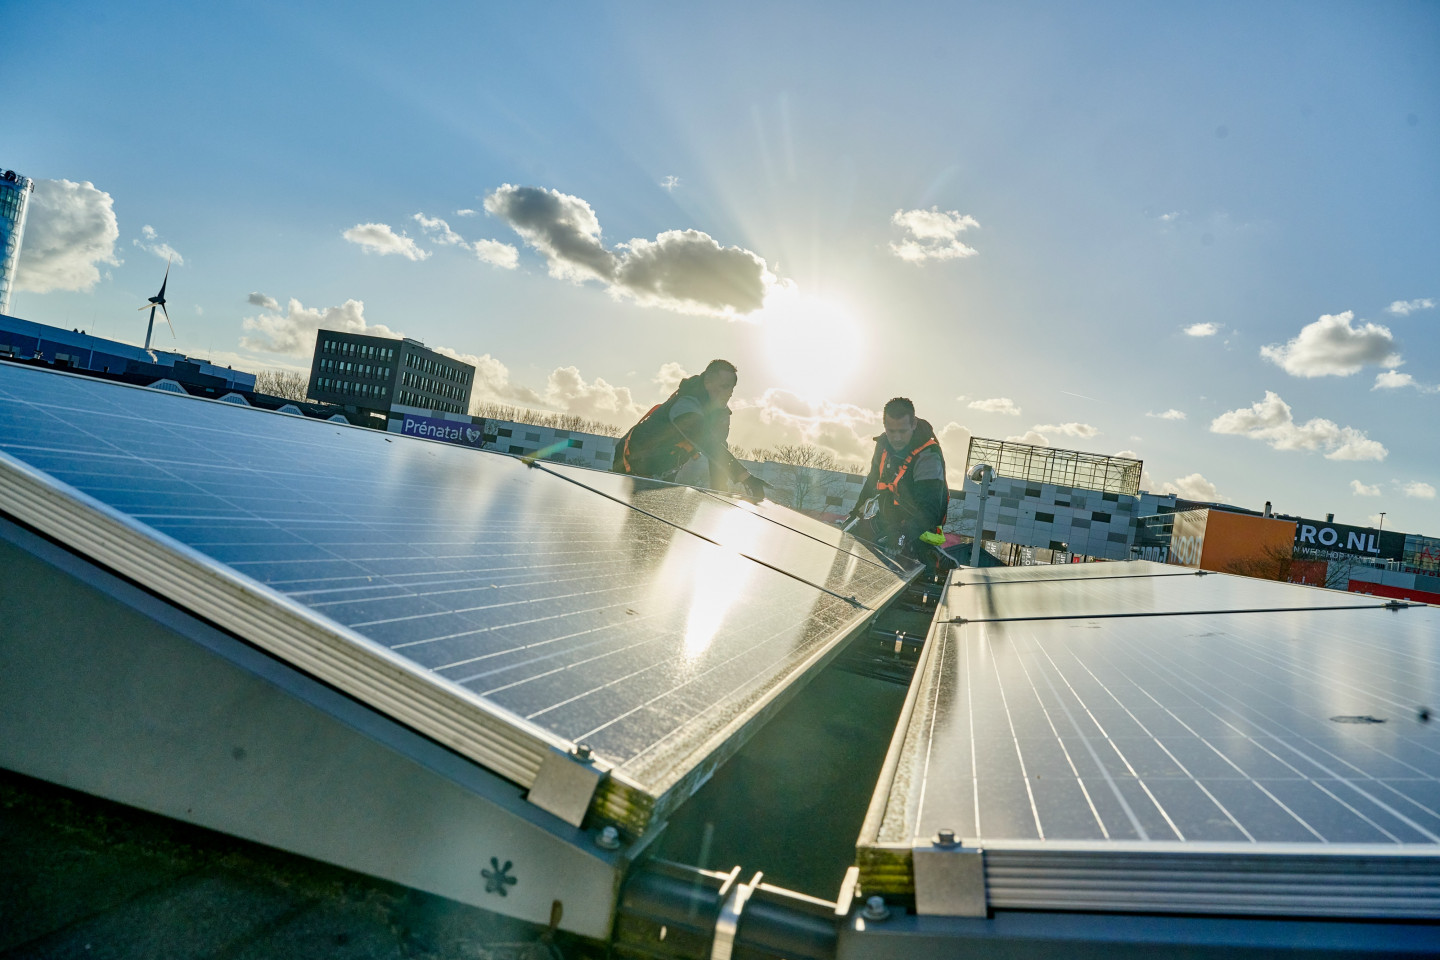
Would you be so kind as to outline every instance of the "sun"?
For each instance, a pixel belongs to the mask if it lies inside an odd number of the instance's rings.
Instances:
[[[863,326],[847,306],[838,301],[811,297],[785,290],[772,295],[759,317],[765,357],[775,386],[787,390],[808,401],[838,400],[837,392],[848,384],[861,365],[866,349]]]

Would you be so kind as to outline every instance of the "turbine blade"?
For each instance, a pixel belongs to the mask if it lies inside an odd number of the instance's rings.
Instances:
[[[164,314],[168,324],[172,332],[172,338],[178,340],[178,337],[175,332],[173,325],[168,315],[168,311],[162,301],[158,306]]]
[[[162,302],[163,301],[166,287],[168,283],[168,274],[171,264],[171,260],[167,258],[167,267],[158,296]]]

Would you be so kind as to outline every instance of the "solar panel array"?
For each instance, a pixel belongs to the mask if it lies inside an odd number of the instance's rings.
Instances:
[[[376,652],[523,730],[539,730],[559,743],[587,743],[615,775],[656,798],[665,793],[904,585],[910,573],[834,529],[769,505],[758,510],[695,490],[494,454],[0,363],[0,452],[54,482],[98,502],[153,539],[159,552],[181,544],[255,585],[261,603],[284,597],[359,649]]]
[[[950,829],[968,845],[984,847],[993,889],[1014,904],[1116,909],[1144,891],[1094,898],[1072,857],[1084,852],[1092,878],[1102,872],[1105,853],[1143,858],[1127,867],[1137,886],[1146,882],[1143,856],[1224,853],[1227,857],[1362,853],[1423,877],[1425,910],[1440,910],[1440,728],[1425,712],[1440,703],[1440,618],[1433,607],[1390,608],[1376,598],[1222,575],[1199,576],[1159,564],[1128,563],[990,571],[959,570],[947,591],[941,619],[919,668],[903,740],[897,733],[891,776],[875,800],[868,837],[874,889],[902,889],[907,882],[894,855]],[[1004,851],[1025,852],[1026,867],[1007,879]],[[1160,890],[1157,909],[1177,909],[1178,893]],[[1404,886],[1372,863],[1367,870]]]

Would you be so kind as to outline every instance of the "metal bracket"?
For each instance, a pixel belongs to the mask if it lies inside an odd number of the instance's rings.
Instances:
[[[955,840],[952,831],[942,831],[938,838],[918,839],[912,844],[912,863],[916,910],[919,915],[979,917],[988,916],[983,847],[966,846]]]
[[[710,960],[732,960],[732,957],[741,916],[748,901],[760,884],[763,874],[757,871],[748,884],[734,886],[721,908],[720,912],[715,924]]]
[[[553,751],[544,758],[527,795],[528,801],[576,827],[580,826],[589,808],[591,800],[605,772],[589,759]]]

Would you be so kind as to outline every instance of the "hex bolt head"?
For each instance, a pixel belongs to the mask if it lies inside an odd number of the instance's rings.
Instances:
[[[956,836],[954,829],[942,828],[938,830],[934,843],[939,846],[949,847],[959,845]]]
[[[861,912],[862,918],[872,921],[880,921],[888,918],[891,912],[882,896],[873,895],[867,898],[866,903]]]
[[[602,849],[609,850],[616,850],[621,846],[619,830],[614,825],[606,825],[595,838],[596,845]]]

